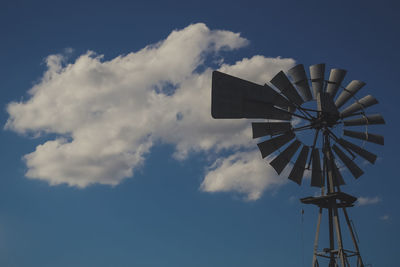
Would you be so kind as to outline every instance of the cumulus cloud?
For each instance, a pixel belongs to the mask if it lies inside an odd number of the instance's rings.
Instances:
[[[210,192],[220,192],[235,191],[246,195],[247,200],[254,200],[258,199],[266,188],[272,188],[283,184],[288,180],[278,176],[272,168],[266,168],[265,162],[258,160],[259,156],[259,151],[251,151],[249,152],[242,152],[236,153],[226,158],[220,158],[211,166],[204,179],[200,187],[205,191]]]
[[[47,69],[40,81],[29,90],[27,101],[8,103],[7,110],[9,116],[5,128],[24,135],[49,136],[48,140],[24,157],[27,167],[26,177],[46,181],[52,185],[67,184],[71,186],[84,187],[94,183],[117,185],[125,178],[132,177],[137,169],[145,163],[145,159],[155,142],[173,144],[176,148],[173,156],[179,160],[184,160],[193,152],[212,153],[220,157],[208,169],[200,189],[208,192],[225,191],[236,191],[247,195],[249,199],[257,199],[267,187],[280,184],[255,151],[243,152],[223,157],[218,152],[234,153],[241,149],[254,149],[248,120],[213,120],[210,114],[210,90],[212,69],[204,62],[222,62],[216,67],[224,72],[260,83],[264,83],[280,70],[285,70],[294,65],[294,59],[272,58],[257,56],[242,59],[233,64],[224,64],[219,52],[237,49],[247,45],[248,41],[237,33],[221,30],[210,30],[206,25],[199,23],[172,32],[166,39],[137,51],[106,61],[103,56],[90,51],[69,62],[66,56],[61,54],[47,56]],[[238,169],[247,169],[251,172],[241,176],[228,170],[228,166]]]
[[[376,204],[382,201],[380,197],[374,196],[376,197],[359,197],[357,201],[357,205],[360,206]]]

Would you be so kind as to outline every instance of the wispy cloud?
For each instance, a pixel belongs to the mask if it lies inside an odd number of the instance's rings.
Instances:
[[[376,196],[374,197],[359,197],[356,203],[357,203],[358,206],[362,206],[376,204],[382,201],[380,197]]]
[[[295,196],[290,196],[288,200],[291,204],[292,203],[297,202],[299,198]]]
[[[237,33],[221,30],[210,30],[206,25],[199,23],[172,32],[166,39],[137,51],[105,61],[102,56],[90,51],[80,56],[73,62],[69,62],[68,55],[51,55],[47,57],[47,69],[39,83],[29,90],[29,97],[27,101],[9,103],[7,110],[9,117],[5,128],[23,134],[42,135],[50,134],[49,139],[24,157],[28,169],[26,174],[28,178],[44,180],[52,185],[65,184],[82,188],[94,183],[117,185],[124,179],[132,176],[145,162],[146,155],[157,141],[175,146],[175,159],[184,160],[193,152],[202,152],[217,156],[216,162],[210,162],[213,167],[208,168],[201,189],[208,192],[235,191],[246,195],[248,199],[255,200],[269,187],[281,184],[255,150],[256,146],[251,140],[249,122],[245,120],[213,120],[210,114],[210,90],[212,69],[204,62],[219,62],[223,65],[212,66],[224,72],[263,84],[281,69],[286,70],[295,64],[293,59],[269,58],[258,56],[242,59],[233,64],[225,64],[219,52],[237,49],[247,45],[248,41]],[[246,148],[248,152],[228,155],[242,148]],[[252,174],[244,173],[243,169],[250,169]],[[235,168],[238,172],[234,173],[227,168]],[[223,149],[224,156],[217,157]]]
[[[226,158],[222,158],[216,161],[207,173],[203,182],[201,185],[201,189],[208,192],[235,191],[247,195],[246,200],[255,200],[259,198],[266,188],[272,188],[284,184],[288,180],[278,176],[272,168],[266,168],[266,164],[261,160],[256,160],[259,156],[259,152],[254,150],[250,152],[243,152],[234,154]]]
[[[380,217],[380,219],[384,221],[388,221],[390,218],[390,216],[386,214]]]

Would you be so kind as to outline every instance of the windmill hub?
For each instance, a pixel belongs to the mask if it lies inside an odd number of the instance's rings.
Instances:
[[[338,124],[338,121],[340,117],[338,113],[336,113],[322,112],[321,116],[315,120],[315,124],[314,124],[313,128],[317,129],[321,129],[322,128],[327,127],[331,128]]]

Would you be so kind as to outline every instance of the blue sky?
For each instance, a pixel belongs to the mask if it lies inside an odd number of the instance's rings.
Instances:
[[[0,185],[0,266],[219,266],[310,266],[316,216],[316,208],[300,205],[298,198],[316,194],[306,183],[300,187],[275,174],[256,149],[256,141],[251,140],[251,121],[215,121],[211,119],[208,100],[211,70],[216,68],[260,83],[265,82],[281,69],[287,69],[297,63],[308,65],[324,62],[329,66],[348,69],[347,79],[360,79],[367,83],[361,93],[374,95],[381,103],[371,110],[384,114],[387,125],[373,128],[385,137],[385,147],[369,145],[380,157],[375,165],[362,165],[366,173],[356,181],[345,172],[346,185],[343,190],[362,199],[359,206],[350,210],[360,241],[360,249],[365,262],[378,266],[396,266],[398,252],[396,246],[400,237],[399,224],[398,167],[398,92],[399,33],[398,4],[394,1],[339,1],[335,2],[311,1],[142,1],[34,1],[1,1],[0,6],[0,81],[2,162]],[[303,207],[305,211],[302,224],[300,212]]]

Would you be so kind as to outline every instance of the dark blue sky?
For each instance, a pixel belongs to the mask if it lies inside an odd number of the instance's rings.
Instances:
[[[133,52],[164,39],[175,29],[182,29],[193,23],[203,22],[211,30],[220,29],[239,33],[251,43],[237,50],[221,52],[227,63],[231,64],[245,57],[249,58],[255,55],[290,58],[306,65],[325,62],[330,66],[347,69],[351,78],[364,80],[367,84],[364,93],[374,95],[381,103],[376,109],[384,115],[387,124],[376,132],[385,135],[385,148],[372,146],[380,157],[375,166],[367,166],[365,175],[356,182],[350,183],[344,190],[354,195],[380,199],[379,203],[354,208],[350,212],[357,228],[364,262],[379,266],[396,266],[398,253],[397,244],[400,237],[399,225],[398,166],[399,162],[398,119],[400,94],[398,88],[398,63],[400,59],[399,4],[395,1],[196,1],[0,1],[0,87],[1,121],[4,126],[9,116],[6,110],[7,103],[29,98],[27,91],[40,80],[46,69],[44,59],[51,54],[64,53],[65,49],[72,48],[71,60],[91,50],[104,55],[104,61]],[[142,167],[132,179],[127,179],[115,187],[97,184],[81,189],[65,185],[51,186],[43,181],[28,179],[24,176],[27,168],[22,158],[47,140],[54,138],[52,134],[35,138],[18,134],[9,130],[1,130],[0,213],[0,266],[150,266],[219,266],[304,266],[310,266],[316,214],[315,208],[301,206],[296,199],[314,193],[307,186],[299,187],[293,183],[265,193],[259,200],[247,202],[235,193],[208,193],[198,190],[204,177],[208,156],[201,152],[192,154],[187,160],[178,161],[171,156],[174,151],[173,146],[160,143],[152,147]],[[301,224],[300,208],[305,208],[304,220]]]

